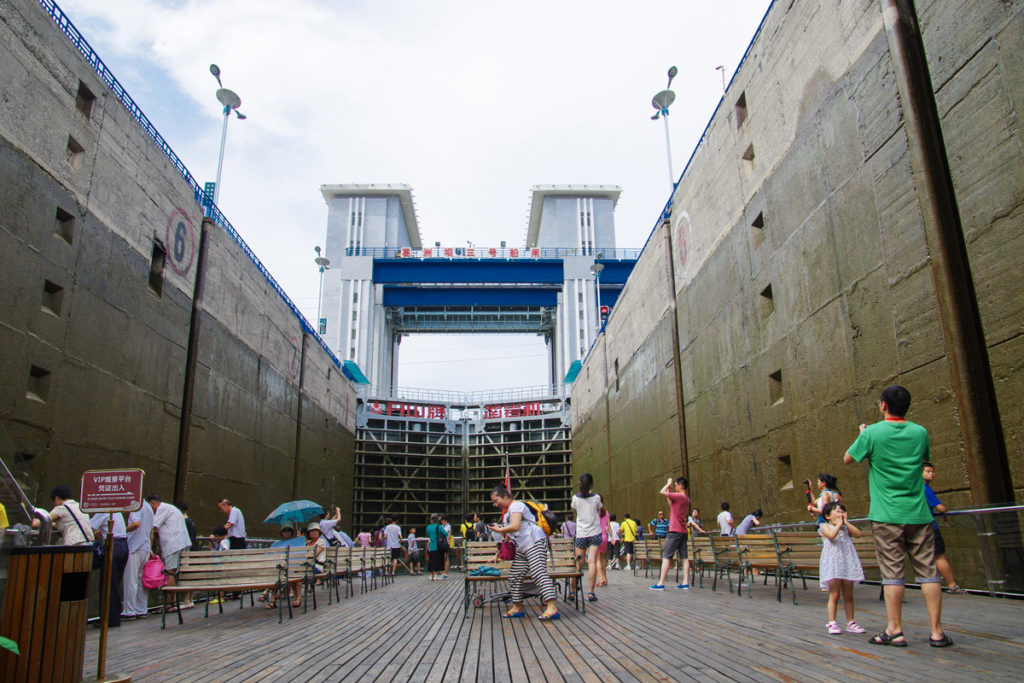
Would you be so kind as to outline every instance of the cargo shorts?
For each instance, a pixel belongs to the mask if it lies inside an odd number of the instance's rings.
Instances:
[[[892,524],[872,521],[873,540],[883,585],[905,585],[905,570],[908,559],[915,573],[917,583],[941,583],[942,579],[937,573],[934,529],[931,522],[924,524]]]

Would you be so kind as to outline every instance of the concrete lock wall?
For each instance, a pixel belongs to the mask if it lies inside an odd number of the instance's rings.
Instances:
[[[5,84],[0,112],[0,285],[5,293],[0,304],[0,421],[39,484],[41,506],[53,485],[67,482],[74,490],[84,469],[139,466],[147,470],[147,489],[170,499],[174,491],[190,320],[203,217],[192,190],[173,165],[34,1],[17,0],[0,5],[0,80]],[[200,320],[185,496],[202,534],[222,519],[215,502],[226,496],[245,510],[250,536],[273,533],[259,523],[275,504],[292,498],[295,473],[297,496],[351,509],[355,393],[321,346],[304,336],[299,320],[226,231],[208,222],[206,275]],[[167,250],[162,278],[150,278],[154,244]],[[300,377],[303,385],[298,468],[295,463]]]
[[[708,526],[726,499],[737,516],[760,506],[771,522],[808,521],[801,481],[824,471],[836,473],[852,514],[867,514],[866,467],[843,467],[841,456],[856,437],[858,423],[878,420],[877,395],[889,383],[905,384],[915,397],[909,418],[928,427],[939,474],[936,489],[949,507],[968,507],[971,488],[950,361],[922,218],[919,180],[912,168],[904,111],[879,1],[775,3],[687,168],[672,200],[670,245],[661,225],[655,230],[600,339],[591,350],[572,392],[574,472],[593,471],[598,490],[611,497],[613,511],[649,519],[660,504],[656,491],[688,465],[692,496]],[[1024,464],[1024,293],[1012,280],[1020,252],[1024,164],[1018,118],[1024,98],[1024,15],[1022,2],[979,3],[922,0],[916,3],[966,244],[1014,489],[1020,495]],[[685,456],[672,376],[678,361],[684,407]],[[675,309],[670,291],[669,258],[675,275]],[[677,325],[680,352],[674,355],[672,325]]]

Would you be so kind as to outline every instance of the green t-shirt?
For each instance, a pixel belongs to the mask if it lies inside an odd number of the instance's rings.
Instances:
[[[868,517],[872,521],[895,524],[931,524],[932,516],[926,500],[922,470],[922,463],[930,460],[929,438],[926,428],[912,422],[899,422],[886,420],[869,425],[849,448],[848,453],[859,463],[868,457],[869,471],[870,509]]]

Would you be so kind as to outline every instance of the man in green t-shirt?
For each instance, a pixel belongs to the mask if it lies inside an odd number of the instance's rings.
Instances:
[[[936,570],[934,536],[931,513],[926,500],[923,480],[920,474],[922,463],[930,460],[928,432],[925,428],[905,419],[911,399],[908,389],[893,385],[882,391],[879,408],[884,420],[870,425],[860,424],[860,435],[844,455],[844,463],[869,461],[870,512],[875,550],[881,573],[888,620],[887,628],[869,640],[874,644],[906,647],[907,641],[902,632],[902,607],[905,591],[905,567],[908,560],[912,565],[929,613],[931,631],[930,646],[945,647],[954,644],[941,627],[941,578]]]

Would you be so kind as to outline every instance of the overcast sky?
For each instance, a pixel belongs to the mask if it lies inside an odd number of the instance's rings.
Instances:
[[[663,124],[650,120],[652,95],[665,86],[668,66],[679,66],[670,121],[674,170],[679,175],[722,95],[721,64],[730,79],[770,2],[766,0],[611,2],[465,2],[261,0],[57,0],[201,184],[215,177],[222,118],[209,63],[219,64],[224,85],[240,94],[246,121],[230,121],[220,200],[222,210],[309,319],[315,319],[318,281],[313,246],[323,244],[327,214],[319,185],[341,183],[404,183],[412,186],[423,242],[483,246],[524,243],[531,186],[538,184],[611,184],[623,187],[616,214],[617,247],[642,247],[670,193]],[[471,391],[546,383],[544,341],[520,336],[457,338],[423,335],[402,341],[400,385]]]

